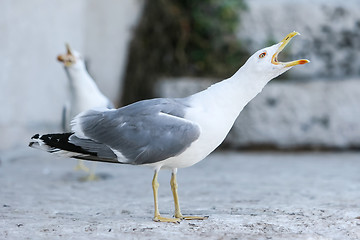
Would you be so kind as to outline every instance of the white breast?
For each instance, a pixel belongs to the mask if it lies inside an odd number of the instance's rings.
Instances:
[[[230,130],[237,116],[240,111],[236,111],[223,101],[216,101],[217,97],[216,95],[211,99],[203,99],[207,96],[194,96],[194,100],[190,102],[193,107],[188,109],[185,116],[186,119],[198,124],[200,128],[200,135],[198,139],[191,144],[189,148],[179,155],[156,163],[150,164],[149,165],[156,168],[182,168],[190,166],[202,160],[218,147],[223,141]],[[205,100],[207,104],[203,104]]]

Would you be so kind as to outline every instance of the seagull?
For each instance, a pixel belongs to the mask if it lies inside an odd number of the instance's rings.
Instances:
[[[308,63],[310,61],[305,59],[287,62],[278,62],[278,55],[295,35],[299,34],[293,31],[277,44],[260,50],[253,54],[239,70],[231,77],[215,84],[205,90],[184,98],[159,98],[140,101],[118,109],[100,110],[90,110],[77,115],[72,122],[72,131],[67,133],[49,134],[41,135],[37,134],[32,137],[29,146],[42,149],[52,153],[68,156],[73,158],[104,162],[148,166],[154,170],[152,185],[154,200],[154,221],[178,223],[182,220],[202,220],[208,218],[201,216],[183,216],[181,212],[177,190],[178,186],[176,178],[177,169],[188,167],[202,160],[218,147],[223,141],[233,125],[236,119],[246,104],[258,94],[270,80],[285,72],[294,66]],[[170,183],[175,205],[175,213],[173,218],[164,217],[160,215],[158,204],[158,192],[159,184],[157,179],[160,169],[168,169],[172,171]]]
[[[105,108],[112,109],[114,107],[111,101],[101,93],[92,77],[88,74],[83,57],[76,51],[70,48],[69,44],[66,44],[66,54],[58,55],[57,60],[63,63],[65,71],[69,81],[69,86],[70,98],[63,108],[62,121],[62,127],[64,132],[71,131],[71,121],[75,116],[84,111],[95,108]],[[92,169],[87,168],[80,160],[75,169],[83,170],[91,174],[84,179],[87,180],[95,180],[96,178],[94,171],[94,164]]]

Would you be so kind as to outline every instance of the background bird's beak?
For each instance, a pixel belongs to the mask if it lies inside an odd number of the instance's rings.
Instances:
[[[68,43],[66,43],[65,46],[66,46],[67,54],[69,55],[73,55],[71,51],[71,49]]]
[[[74,56],[68,43],[65,44],[66,48],[66,52],[67,50],[66,54],[58,55],[57,58],[58,61],[63,62],[66,67],[68,67],[74,64],[76,60]]]
[[[65,55],[58,55],[57,58],[58,61],[63,62],[65,61]]]
[[[279,54],[291,40],[291,39],[297,35],[301,35],[299,33],[294,31],[290,33],[280,42],[281,44],[277,51],[275,53],[272,58],[271,63],[277,65],[282,65],[285,67],[292,67],[292,66],[305,64],[310,62],[310,61],[306,59],[302,59],[288,62],[279,62],[278,59],[277,60]]]

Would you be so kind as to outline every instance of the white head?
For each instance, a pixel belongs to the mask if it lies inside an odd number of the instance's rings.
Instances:
[[[294,66],[308,63],[310,61],[306,59],[297,60],[289,62],[278,62],[278,56],[280,52],[281,52],[294,36],[298,35],[300,34],[296,32],[292,32],[287,35],[282,41],[272,46],[262,49],[258,51],[249,58],[243,67],[250,73],[256,75],[262,76],[269,81],[290,69]]]
[[[71,69],[84,69],[85,67],[85,63],[83,57],[76,51],[71,49],[69,45],[70,44],[66,44],[66,48],[67,52],[64,54],[58,55],[56,59],[64,64],[64,67]]]

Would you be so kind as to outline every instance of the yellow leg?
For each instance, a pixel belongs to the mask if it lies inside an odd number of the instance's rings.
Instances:
[[[88,168],[83,162],[82,160],[78,160],[78,163],[74,170],[76,170],[80,171],[81,170],[87,173],[90,173],[87,176],[83,177],[80,178],[80,181],[94,181],[99,180],[99,178],[95,173],[96,164],[97,163],[93,162],[92,167]]]
[[[170,183],[174,199],[175,209],[175,218],[178,218],[186,220],[203,220],[208,218],[208,216],[201,217],[197,216],[183,216],[181,213],[179,202],[178,193],[177,194],[178,185],[176,179],[176,170],[177,169],[173,170],[171,179]]]
[[[83,181],[95,181],[99,180],[99,178],[95,173],[96,166],[96,162],[93,162],[91,167],[89,169],[89,175],[86,176],[80,179]]]
[[[155,173],[153,179],[152,184],[154,199],[155,212],[154,213],[154,218],[153,220],[157,222],[167,222],[176,223],[180,223],[181,219],[179,218],[169,218],[161,217],[159,212],[158,205],[158,192],[159,184],[157,180],[158,172],[158,170],[155,170]]]
[[[76,166],[75,165],[75,170],[78,171],[82,170],[83,171],[88,173],[90,170],[83,162],[82,160],[78,160],[78,162]]]

